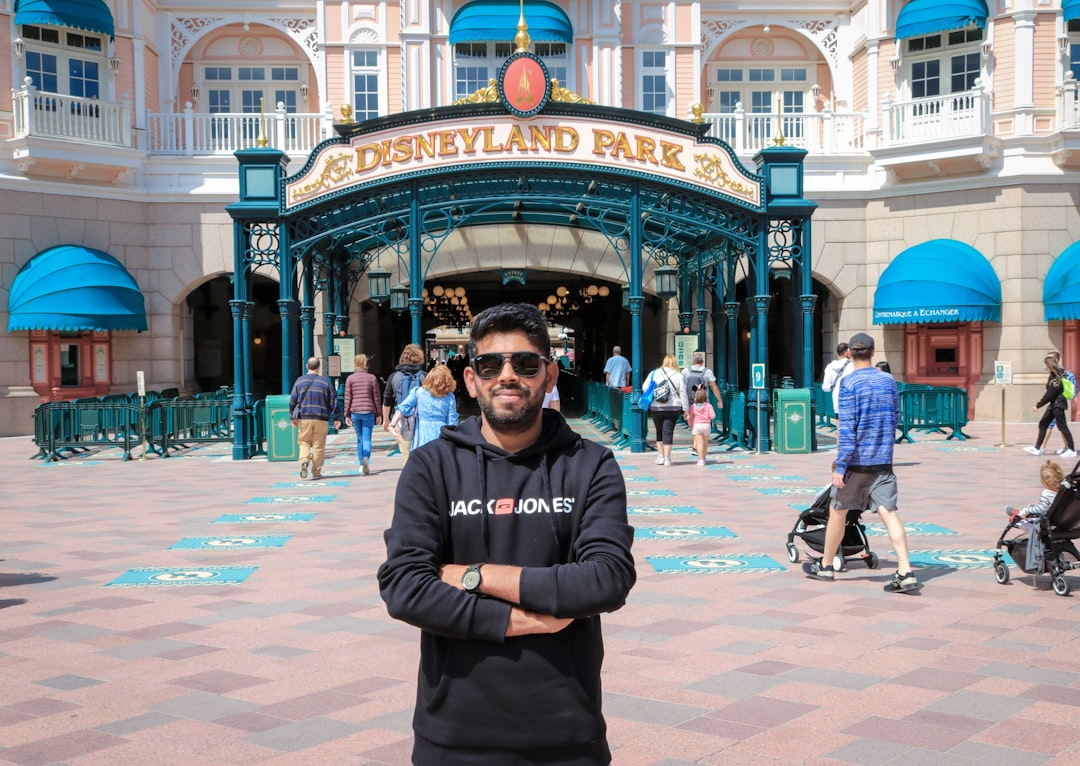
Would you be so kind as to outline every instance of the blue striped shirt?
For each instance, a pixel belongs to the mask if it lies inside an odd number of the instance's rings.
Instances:
[[[294,384],[290,398],[290,410],[292,418],[298,420],[317,420],[330,421],[336,407],[336,392],[330,379],[317,373],[311,372],[299,377]]]
[[[835,472],[844,473],[851,466],[891,465],[898,417],[898,392],[894,377],[874,367],[855,369],[841,380],[839,388],[839,433]]]

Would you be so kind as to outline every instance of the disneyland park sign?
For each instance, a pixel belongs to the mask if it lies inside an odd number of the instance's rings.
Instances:
[[[695,130],[682,131],[645,121],[641,124],[606,119],[601,108],[574,109],[567,115],[546,115],[540,112],[553,97],[568,93],[552,82],[538,57],[518,52],[504,63],[499,80],[466,100],[481,103],[501,100],[508,113],[471,116],[461,111],[418,123],[360,132],[324,143],[309,160],[303,171],[285,181],[285,210],[307,205],[326,196],[404,176],[457,169],[479,169],[486,165],[505,168],[521,165],[563,167],[586,171],[600,169],[657,178],[721,196],[753,209],[763,209],[762,179],[744,169],[724,143],[698,136]]]

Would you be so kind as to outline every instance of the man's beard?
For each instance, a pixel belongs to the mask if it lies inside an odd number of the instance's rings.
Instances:
[[[500,386],[493,389],[486,395],[478,395],[477,399],[485,420],[494,431],[506,434],[512,434],[524,432],[533,426],[542,413],[542,398],[538,399],[534,397],[531,389],[525,386]],[[519,391],[524,393],[523,404],[520,409],[511,412],[505,411],[498,411],[495,406],[495,398],[501,391]]]

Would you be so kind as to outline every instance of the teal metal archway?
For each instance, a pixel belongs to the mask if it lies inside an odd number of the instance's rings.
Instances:
[[[273,149],[240,150],[240,200],[228,207],[235,233],[234,328],[235,338],[235,460],[255,453],[251,394],[249,281],[254,270],[269,268],[279,271],[283,394],[315,347],[316,296],[322,295],[324,330],[329,335],[345,329],[353,289],[377,258],[390,254],[407,276],[413,342],[420,342],[424,281],[448,236],[463,227],[513,223],[581,227],[606,237],[623,270],[631,323],[633,360],[642,359],[641,314],[651,273],[665,266],[678,270],[680,321],[688,332],[696,312],[703,342],[708,318],[706,292],[724,309],[715,358],[727,360],[717,377],[730,388],[737,382],[736,281],[747,279],[751,320],[750,364],[768,364],[769,270],[786,268],[797,283],[802,310],[791,337],[802,339],[794,366],[797,386],[813,385],[812,328],[814,306],[809,245],[810,218],[817,205],[802,198],[802,162],[806,151],[778,145],[755,156],[756,173],[744,168],[725,143],[704,136],[706,125],[595,105],[542,100],[526,114],[505,103],[471,103],[335,126],[338,136],[319,144],[296,175],[286,176],[286,155]],[[763,447],[768,448],[768,389],[753,390],[749,404]],[[631,449],[645,448],[643,415],[631,424]],[[642,382],[641,361],[635,361],[631,399],[636,410]]]

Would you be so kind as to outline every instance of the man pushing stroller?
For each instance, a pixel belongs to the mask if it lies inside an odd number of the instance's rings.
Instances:
[[[892,466],[894,441],[898,417],[898,394],[895,378],[873,366],[874,339],[865,333],[858,333],[850,340],[849,349],[853,370],[841,380],[839,391],[839,432],[837,453],[832,482],[837,491],[827,521],[822,559],[804,564],[804,570],[810,578],[831,582],[835,579],[834,559],[843,539],[849,510],[875,508],[881,517],[897,557],[898,569],[893,579],[884,588],[886,592],[901,593],[917,591],[920,587],[909,560],[905,529],[897,513],[897,482]]]

